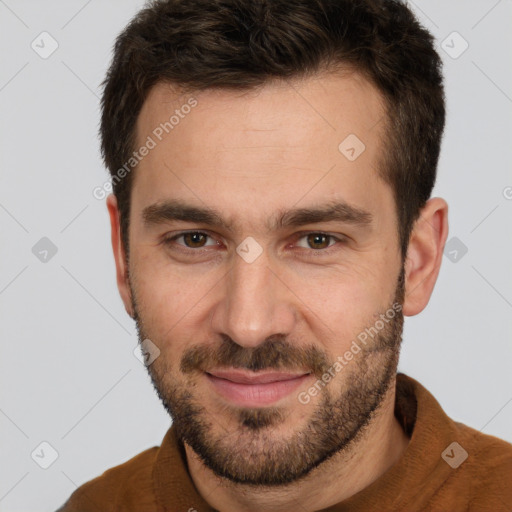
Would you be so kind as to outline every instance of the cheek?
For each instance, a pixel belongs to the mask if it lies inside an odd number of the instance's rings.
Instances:
[[[197,269],[179,267],[148,253],[142,253],[137,257],[133,257],[133,264],[130,270],[139,313],[147,335],[154,338],[163,349],[167,350],[167,345],[172,344],[172,350],[180,350],[180,344],[186,343],[185,338],[196,332],[199,326],[204,324],[207,313],[208,294],[222,275],[217,275],[212,269],[208,271]]]
[[[372,324],[379,314],[385,310],[383,306],[386,302],[387,296],[383,289],[382,283],[378,282],[378,277],[360,268],[360,273],[353,272],[342,275],[338,272],[331,272],[321,277],[303,276],[290,287],[295,290],[303,290],[296,295],[304,298],[298,306],[309,327],[316,338],[330,354],[336,356],[345,351],[360,332]]]

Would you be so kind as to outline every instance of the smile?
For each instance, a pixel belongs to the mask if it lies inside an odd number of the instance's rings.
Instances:
[[[214,370],[204,373],[214,389],[222,398],[235,405],[246,407],[258,407],[270,405],[289,395],[308,379],[312,375],[308,373],[295,373],[271,371],[265,372],[251,372],[243,370],[225,369],[221,370]]]

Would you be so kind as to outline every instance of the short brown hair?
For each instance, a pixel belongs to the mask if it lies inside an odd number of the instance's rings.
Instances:
[[[189,91],[199,91],[211,88],[252,89],[275,79],[301,78],[344,65],[354,68],[369,80],[384,96],[387,116],[384,145],[387,149],[378,172],[393,190],[398,220],[398,234],[403,258],[406,254],[411,230],[433,189],[445,120],[445,106],[440,57],[435,50],[433,37],[416,19],[408,7],[398,0],[157,0],[151,2],[136,15],[116,40],[113,59],[104,82],[100,135],[102,155],[112,177],[130,158],[134,150],[136,121],[149,90],[158,82],[169,82]],[[123,179],[113,181],[113,190],[119,204],[122,240],[128,253],[128,229],[132,175],[129,171]]]

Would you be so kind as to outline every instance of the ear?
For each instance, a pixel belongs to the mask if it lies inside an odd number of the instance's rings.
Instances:
[[[415,223],[410,236],[405,265],[405,295],[403,307],[403,313],[407,316],[413,316],[421,312],[428,304],[438,276],[442,260],[444,248],[448,233],[448,204],[441,198],[431,198],[420,212],[420,216]]]
[[[134,312],[133,313],[131,292],[129,284],[127,263],[126,256],[121,237],[120,220],[120,216],[116,197],[113,193],[107,197],[106,202],[110,218],[111,230],[111,240],[114,256],[116,268],[116,276],[118,289],[128,315],[133,318]]]

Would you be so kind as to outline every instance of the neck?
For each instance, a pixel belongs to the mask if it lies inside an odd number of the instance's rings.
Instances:
[[[409,440],[394,415],[395,393],[395,385],[392,384],[384,400],[365,430],[353,440],[351,444],[320,465],[298,481],[285,486],[273,487],[262,487],[237,484],[216,475],[204,465],[195,452],[185,443],[185,448],[189,470],[193,481],[201,496],[215,509],[224,512],[235,510],[239,512],[281,512],[294,510],[300,502],[300,509],[306,512],[323,509],[337,504],[369,486],[391,467],[401,456],[407,447]]]

